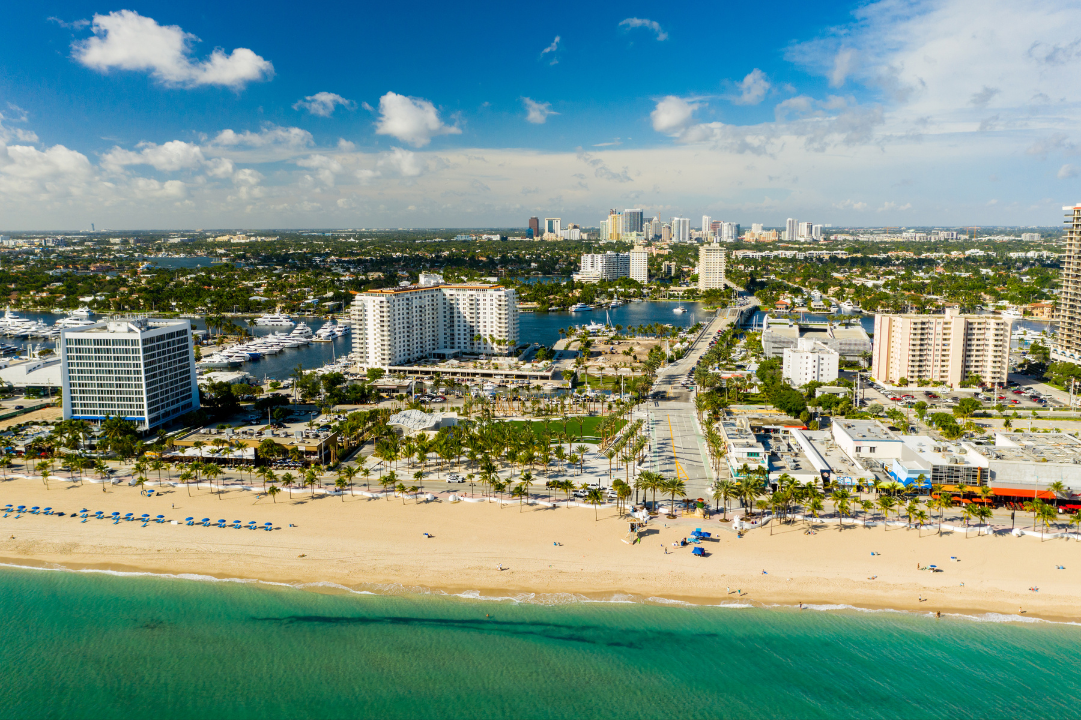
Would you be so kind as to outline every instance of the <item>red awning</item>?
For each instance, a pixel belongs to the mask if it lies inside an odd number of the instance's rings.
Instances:
[[[1046,500],[1053,500],[1057,498],[1052,492],[1043,490],[1039,491],[1032,489],[993,488],[994,495],[1001,497],[1030,498],[1036,497]]]

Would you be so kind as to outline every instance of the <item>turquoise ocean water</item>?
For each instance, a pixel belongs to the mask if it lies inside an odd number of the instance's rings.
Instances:
[[[331,594],[268,585],[0,568],[0,718],[339,718],[781,718],[1076,717],[1081,680],[1081,628],[1066,625],[998,623],[887,612],[811,611],[604,603],[522,604],[438,596]]]

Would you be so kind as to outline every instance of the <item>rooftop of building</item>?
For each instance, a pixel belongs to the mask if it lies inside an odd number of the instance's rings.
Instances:
[[[842,428],[850,436],[856,440],[897,441],[902,439],[879,422],[874,420],[850,419],[835,419],[832,426]]]
[[[292,422],[280,423],[283,427],[275,428],[262,421],[258,421],[248,424],[241,424],[223,429],[211,427],[198,428],[174,440],[178,445],[189,446],[199,440],[206,444],[206,453],[213,448],[212,443],[216,440],[225,440],[230,442],[243,441],[248,445],[257,445],[267,438],[281,445],[306,447],[324,442],[336,434],[332,431],[319,430],[318,427],[309,429],[307,422]]]
[[[747,447],[750,446],[762,446],[755,434],[751,430],[748,421],[744,418],[726,418],[721,420],[720,427],[722,434],[731,445]]]
[[[141,333],[176,326],[188,326],[190,321],[182,319],[173,319],[151,318],[140,316],[132,316],[128,317],[119,317],[101,318],[93,325],[88,325],[83,327],[67,328],[62,331],[64,335],[87,333],[95,334],[116,333]]]
[[[488,289],[492,290],[499,289],[508,289],[496,284],[480,283],[441,283],[432,285],[411,285],[373,289],[365,291],[362,295],[392,295],[443,288],[458,289]]]
[[[1081,440],[1074,436],[1064,433],[996,432],[994,445],[990,447],[981,447],[980,450],[992,460],[1035,463],[1070,464],[1081,464]]]
[[[910,435],[900,438],[907,449],[912,451],[923,463],[915,463],[920,466],[941,465],[975,465],[983,467],[988,467],[987,457],[980,452],[978,448],[969,443],[952,443],[935,439],[925,435]],[[913,466],[912,457],[903,455],[902,460],[906,465]]]

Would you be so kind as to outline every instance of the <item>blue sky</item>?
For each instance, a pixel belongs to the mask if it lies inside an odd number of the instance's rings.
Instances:
[[[379,5],[270,3],[23,3],[9,9],[0,39],[0,229],[231,227],[412,227],[522,225],[531,214],[594,226],[609,207],[642,207],[652,214],[776,225],[791,217],[841,225],[1058,224],[1061,205],[1077,202],[1081,6],[1047,2],[882,0],[871,3],[510,4],[506,3]]]

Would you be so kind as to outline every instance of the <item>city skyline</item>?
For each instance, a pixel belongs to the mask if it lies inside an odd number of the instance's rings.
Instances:
[[[59,2],[12,8],[0,39],[0,213],[4,230],[157,229],[208,227],[292,228],[381,227],[518,227],[530,215],[569,218],[591,227],[611,208],[647,208],[647,214],[783,226],[788,216],[851,227],[1002,225],[1055,226],[1062,203],[1073,202],[1081,169],[1074,129],[1079,103],[1075,67],[1081,60],[1072,32],[1081,10],[1052,3],[889,2],[787,5],[782,12],[753,8],[555,7],[538,23],[516,8],[505,13],[459,13],[433,5],[418,9],[377,8],[364,23],[387,31],[358,37],[350,17],[301,16],[286,26],[251,5],[176,8],[155,2],[106,7]],[[734,27],[721,54],[699,47],[699,27]],[[455,39],[419,45],[411,39],[429,35]],[[618,74],[635,78],[634,86],[609,81]],[[306,38],[319,38],[319,52],[312,53]]]

